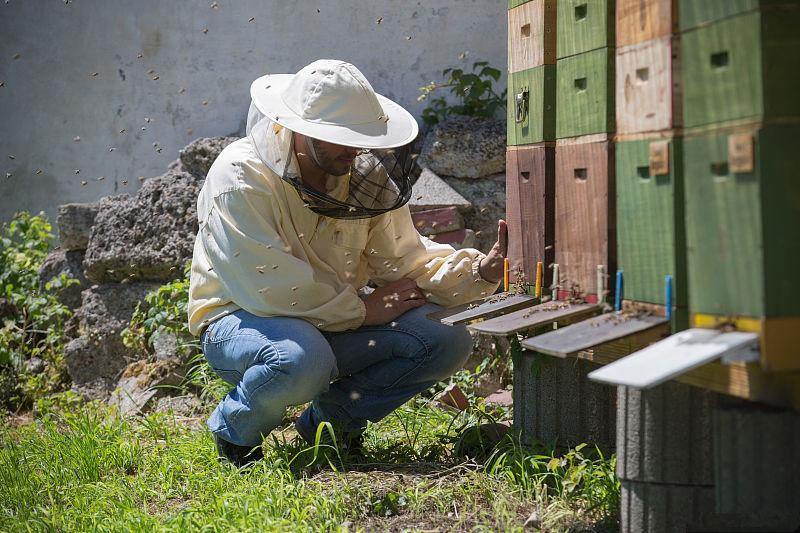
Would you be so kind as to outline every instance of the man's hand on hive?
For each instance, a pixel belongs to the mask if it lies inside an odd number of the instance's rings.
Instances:
[[[364,301],[366,308],[366,317],[363,325],[382,325],[388,323],[409,310],[424,305],[426,301],[424,294],[413,280],[404,278],[374,290]]]
[[[483,279],[492,282],[496,282],[504,278],[504,260],[507,256],[508,240],[508,229],[506,221],[502,219],[498,221],[498,237],[496,242],[490,251],[482,261],[479,266],[479,273]]]

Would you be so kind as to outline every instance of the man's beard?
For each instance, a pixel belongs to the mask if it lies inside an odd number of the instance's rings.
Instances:
[[[313,138],[307,138],[308,142],[307,142],[309,154],[316,165],[328,174],[331,175],[338,176],[344,174],[349,170],[350,166],[343,163],[337,168],[335,160],[331,161],[324,157],[320,157],[320,153],[324,155],[324,151],[319,144],[320,140]]]

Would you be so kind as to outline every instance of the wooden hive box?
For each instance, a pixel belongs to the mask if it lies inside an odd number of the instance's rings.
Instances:
[[[616,49],[616,128],[618,133],[627,134],[668,130],[680,127],[682,122],[682,103],[677,38],[668,36]]]
[[[713,124],[734,120],[758,121],[781,117],[800,117],[800,99],[797,94],[800,83],[800,31],[800,4],[796,3],[790,6],[777,6],[736,16],[685,32],[681,38],[684,126],[691,127]]]
[[[631,140],[617,140],[615,148],[616,159],[617,225],[617,254],[618,268],[624,270],[624,299],[666,306],[665,276],[672,275],[673,282],[674,329],[683,329],[688,325],[686,255],[684,211],[682,139],[667,132],[661,135]]]
[[[750,11],[760,8],[792,3],[793,0],[679,0],[679,28],[683,31]]]
[[[556,137],[560,139],[585,135],[610,132],[614,130],[615,115],[614,100],[614,48],[602,48],[593,51],[557,60],[557,98]]]
[[[553,143],[542,144],[514,147],[507,149],[506,180],[506,202],[507,220],[509,227],[509,251],[511,282],[515,281],[514,276],[520,266],[527,283],[535,283],[537,261],[541,261],[545,267],[554,261],[554,208],[555,148]],[[552,281],[552,270],[544,268],[543,286],[548,287]]]
[[[552,65],[543,65],[523,71],[508,74],[507,116],[507,145],[513,146],[538,143],[555,140],[556,116],[556,67]]]
[[[598,302],[597,265],[603,265],[606,275],[616,271],[616,246],[614,172],[614,155],[613,144],[605,134],[581,138],[559,140],[556,147],[555,220],[555,263],[560,264],[560,299],[568,297],[573,286],[577,284],[580,292],[586,295],[589,302]]]
[[[627,46],[655,39],[669,36],[677,31],[678,25],[678,0],[616,0],[616,47]]]
[[[597,49],[614,45],[614,0],[558,0],[557,11],[557,58],[559,59]]]
[[[762,126],[745,126],[709,132],[688,132],[684,142],[687,243],[688,253],[689,300],[693,323],[701,327],[712,327],[717,322],[731,322],[745,329],[761,332],[762,365],[771,370],[800,369],[797,347],[800,343],[800,295],[797,289],[797,277],[800,270],[800,182],[796,179],[800,162],[800,124],[774,124]]]
[[[509,40],[508,73],[514,73],[545,64],[555,64],[556,54],[556,0],[531,0],[508,10],[508,36]]]

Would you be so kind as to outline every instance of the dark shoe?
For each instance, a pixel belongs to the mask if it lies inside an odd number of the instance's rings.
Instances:
[[[360,433],[353,433],[347,434],[333,426],[336,445],[335,446],[330,432],[327,427],[323,428],[320,438],[320,446],[326,446],[336,447],[341,455],[358,457],[363,456],[363,435]],[[308,411],[307,409],[298,419],[295,423],[295,428],[299,435],[311,446],[315,446],[317,428],[311,428]]]
[[[239,468],[249,465],[256,461],[263,459],[263,451],[260,445],[255,447],[236,445],[225,440],[215,433],[213,435],[218,455],[218,459],[224,463],[229,463]]]

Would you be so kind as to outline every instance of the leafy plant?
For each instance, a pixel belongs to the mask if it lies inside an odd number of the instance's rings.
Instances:
[[[0,230],[0,298],[5,300],[2,306],[6,310],[0,314],[0,364],[7,379],[9,375],[16,377],[18,390],[6,396],[6,400],[15,403],[21,403],[60,389],[66,381],[66,366],[63,356],[63,349],[66,343],[64,332],[66,320],[71,316],[71,311],[59,301],[53,291],[80,282],[63,274],[46,283],[45,291],[39,292],[38,272],[49,252],[53,241],[52,227],[44,213],[33,215],[25,211],[15,215],[10,224],[4,224]],[[43,370],[37,374],[24,372],[26,364],[33,356],[41,359],[45,365]]]
[[[473,63],[472,73],[466,73],[461,69],[448,68],[442,71],[442,75],[448,78],[445,83],[437,83],[433,81],[419,88],[422,94],[418,98],[418,102],[427,99],[431,93],[439,89],[450,88],[450,93],[454,95],[457,100],[457,104],[449,104],[444,97],[432,98],[428,107],[422,110],[422,118],[426,124],[433,125],[445,119],[451,114],[491,118],[495,116],[498,109],[505,109],[506,93],[506,88],[499,95],[493,88],[494,82],[498,81],[501,74],[500,70],[488,66],[488,62],[482,61]]]
[[[202,395],[219,400],[231,388],[216,375],[206,363],[200,348],[199,341],[189,332],[187,320],[189,293],[191,261],[184,266],[183,277],[163,285],[145,296],[144,305],[140,302],[135,309],[128,327],[121,332],[123,343],[128,347],[134,349],[141,353],[152,353],[156,334],[167,333],[175,335],[181,355],[189,368],[184,384],[184,388],[195,387]]]

